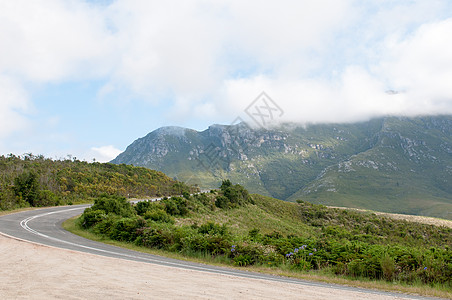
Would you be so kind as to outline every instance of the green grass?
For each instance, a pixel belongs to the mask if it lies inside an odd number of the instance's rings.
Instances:
[[[285,235],[292,234],[304,235],[312,232],[312,228],[301,223],[297,219],[298,215],[296,209],[298,204],[280,201],[274,201],[275,199],[269,197],[253,195],[257,204],[230,210],[218,210],[213,211],[206,209],[201,209],[199,212],[191,214],[189,218],[180,218],[179,221],[185,224],[203,224],[209,221],[213,221],[217,223],[228,225],[235,234],[240,234],[247,235],[249,230],[256,228],[260,229],[262,234],[265,234],[277,231]]]

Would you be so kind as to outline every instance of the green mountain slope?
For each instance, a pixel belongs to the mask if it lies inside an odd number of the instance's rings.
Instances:
[[[163,127],[134,142],[112,162],[138,165],[162,171],[171,176],[188,183],[208,187],[218,186],[222,179],[227,178],[244,185],[252,192],[292,201],[299,199],[331,205],[355,207],[386,211],[437,216],[452,219],[452,116],[437,116],[433,117],[403,118],[391,117],[376,119],[363,123],[315,125],[304,127],[288,124],[273,129],[252,129],[243,124],[227,126],[213,125],[203,132],[177,127]]]
[[[302,198],[309,201],[328,205],[349,206],[368,208],[384,211],[396,211],[401,213],[431,215],[452,219],[452,133],[451,118],[438,118],[406,119],[389,118],[384,120],[382,128],[376,136],[376,143],[372,148],[354,155],[348,159],[328,168],[315,180],[290,197],[292,199]]]

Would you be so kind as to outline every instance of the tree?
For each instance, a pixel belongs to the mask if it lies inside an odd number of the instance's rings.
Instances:
[[[224,180],[223,180],[221,185],[220,188],[223,192],[228,188],[232,186],[232,184],[230,180],[228,179]]]
[[[39,185],[37,175],[33,172],[24,172],[18,176],[14,180],[14,191],[15,195],[22,199],[26,201],[32,206],[36,206],[39,201]]]

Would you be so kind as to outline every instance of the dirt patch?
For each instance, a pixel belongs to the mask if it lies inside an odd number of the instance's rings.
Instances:
[[[7,299],[131,299],[247,299],[329,299],[333,297],[337,300],[344,299],[398,299],[395,297],[367,294],[360,292],[317,287],[242,278],[228,275],[221,275],[198,271],[194,271],[104,257],[23,242],[0,235],[0,299]]]
[[[415,222],[430,225],[438,226],[442,226],[452,228],[452,221],[448,220],[430,217],[421,216],[413,215],[397,214],[391,213],[377,212],[363,209],[351,208],[339,207],[329,206],[327,207],[334,208],[352,210],[362,212],[373,213],[376,215],[383,216],[399,220],[405,220],[411,222]]]

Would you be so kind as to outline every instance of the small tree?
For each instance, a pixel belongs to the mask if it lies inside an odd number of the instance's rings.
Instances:
[[[223,192],[228,188],[232,186],[232,184],[230,180],[228,179],[224,180],[223,180],[221,185],[220,188],[222,192],[223,190]]]
[[[32,206],[36,206],[39,202],[39,186],[38,179],[36,174],[32,172],[24,172],[18,176],[14,180],[14,191],[15,195],[22,199],[26,201]]]

